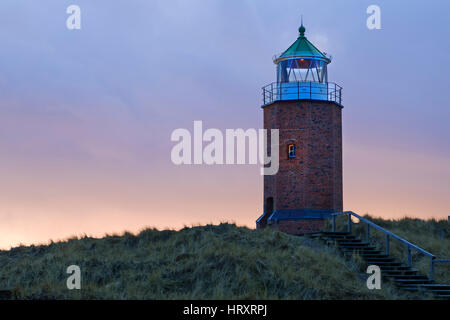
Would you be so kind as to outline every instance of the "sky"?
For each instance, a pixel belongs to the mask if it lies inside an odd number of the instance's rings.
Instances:
[[[258,165],[174,165],[169,157],[172,149],[171,133],[178,128],[193,129],[193,120],[202,120],[205,128],[262,128],[261,87],[276,80],[272,57],[284,51],[296,39],[302,14],[307,38],[320,49],[334,56],[328,70],[329,80],[343,86],[344,209],[386,218],[416,217],[423,218],[447,218],[450,214],[450,90],[450,39],[450,29],[447,24],[450,1],[416,1],[346,0],[342,1],[256,0],[39,0],[2,0],[0,4],[0,248],[58,240],[77,235],[101,236],[107,233],[137,232],[145,227],[171,228],[228,221],[254,228],[263,206],[263,181]],[[68,30],[66,8],[73,3],[81,8],[81,30]],[[366,8],[373,3],[381,8],[381,30],[368,30]]]

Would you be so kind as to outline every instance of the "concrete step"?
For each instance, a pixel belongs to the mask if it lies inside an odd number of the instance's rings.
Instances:
[[[323,233],[321,234],[328,235],[349,235],[354,236],[349,232],[334,232],[328,231],[324,231],[320,233]]]
[[[356,254],[361,256],[364,254],[375,254],[378,252],[375,250],[370,249],[368,250],[354,249],[340,248],[340,249],[343,253],[353,255],[351,254]]]
[[[350,233],[334,233],[322,232],[321,234],[322,236],[331,237],[354,237],[356,236]]]
[[[322,232],[317,232],[319,233],[313,233],[305,234],[305,236],[310,237],[319,237],[323,236]]]
[[[389,277],[395,280],[427,280],[428,282],[429,278],[428,277],[421,275],[393,275]]]
[[[339,245],[340,246],[344,248],[351,247],[369,247],[371,246],[367,243],[363,242],[352,241],[354,242],[343,242],[337,241]]]
[[[423,284],[432,284],[433,282],[432,280],[416,279],[394,279],[396,284],[404,285],[405,284],[418,284],[416,285]]]
[[[450,289],[440,288],[443,287],[448,287],[447,285],[433,284],[401,284],[396,286],[400,288],[403,290],[410,291],[414,291],[425,290],[433,293],[440,294],[450,294]]]
[[[404,291],[414,292],[418,292],[420,290],[425,290],[434,296],[435,298],[440,299],[450,299],[450,290],[427,290],[423,288],[418,287],[418,285],[409,285],[407,286],[396,286],[399,288]]]
[[[402,265],[403,264],[399,262],[385,261],[378,261],[377,263],[373,262],[370,263],[379,266],[382,270],[382,266],[386,266],[401,267]]]
[[[319,238],[321,238],[325,240],[331,240],[335,241],[342,240],[356,240],[356,238],[352,236],[322,236]]]
[[[428,284],[420,285],[421,288],[429,289],[430,290],[435,290],[433,289],[440,290],[450,290],[450,285],[444,284],[439,284],[431,283],[433,284]]]
[[[419,291],[420,290],[417,286],[411,285],[405,286],[401,285],[397,285],[398,288],[404,291],[415,292]],[[422,289],[422,290],[426,290],[424,289]]]
[[[362,253],[379,253],[379,252],[375,247],[367,246],[363,247],[359,246],[349,246],[351,245],[346,246],[338,245],[344,250],[359,251]]]
[[[382,270],[382,275],[388,276],[403,275],[413,275],[417,274],[418,271],[416,270],[398,270],[392,269],[394,270],[390,270],[386,271]]]
[[[336,244],[338,245],[343,249],[351,249],[366,250],[366,249],[370,250],[374,250],[375,248],[375,247],[365,244],[362,246],[360,246],[364,243],[345,243],[345,244],[336,242],[338,243]],[[373,253],[372,251],[369,253]]]
[[[375,264],[378,262],[394,262],[397,261],[393,258],[387,258],[389,257],[383,258],[366,258],[364,257],[367,262]]]
[[[369,259],[372,258],[390,258],[390,256],[380,253],[364,253],[360,254],[361,257]]]
[[[366,243],[355,242],[341,243],[337,242],[338,245],[342,248],[350,248],[348,247],[354,248],[358,248],[363,249],[367,247],[371,247]]]
[[[414,269],[410,267],[402,265],[398,266],[384,265],[380,265],[380,269],[384,272],[395,270],[396,271],[400,270],[404,271],[415,270],[417,271],[417,269]]]
[[[433,292],[432,293],[440,295],[450,295],[450,290],[433,290],[435,289],[429,291]]]
[[[311,238],[320,239],[329,241],[346,240],[355,240],[355,237],[353,236],[330,236],[319,234],[308,234],[305,236],[307,236]]]
[[[344,243],[342,244],[349,243],[362,243],[362,241],[358,239],[352,238],[346,238],[344,239],[337,239],[335,240],[339,243]]]

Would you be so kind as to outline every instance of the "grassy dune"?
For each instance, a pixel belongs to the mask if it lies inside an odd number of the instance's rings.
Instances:
[[[356,265],[345,261],[333,248],[328,248],[320,242],[284,234],[274,230],[254,230],[229,224],[220,224],[189,228],[178,231],[147,229],[136,235],[126,233],[120,236],[112,235],[97,239],[87,237],[39,246],[18,247],[7,251],[0,251],[0,289],[12,290],[18,299],[391,299],[402,298],[387,284],[380,290],[367,290],[365,283],[365,277],[357,272]],[[82,290],[67,290],[66,285],[66,267],[73,264],[79,265],[82,273]]]

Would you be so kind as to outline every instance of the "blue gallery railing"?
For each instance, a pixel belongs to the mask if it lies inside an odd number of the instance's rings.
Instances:
[[[288,100],[309,100],[332,101],[342,106],[342,87],[334,83],[329,82],[323,83],[319,82],[300,81],[296,82],[275,82],[263,87],[263,106],[277,101]]]

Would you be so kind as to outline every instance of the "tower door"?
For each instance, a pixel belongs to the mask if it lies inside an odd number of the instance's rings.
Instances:
[[[267,221],[267,219],[273,212],[274,206],[273,201],[273,197],[268,197],[266,200],[266,211],[265,209],[266,213],[266,217],[267,215],[266,219]]]
[[[264,214],[260,222],[259,223],[259,227],[262,228],[266,227],[267,225],[267,221],[270,216],[273,212],[274,207],[273,202],[273,197],[268,197],[266,200],[264,207]]]

